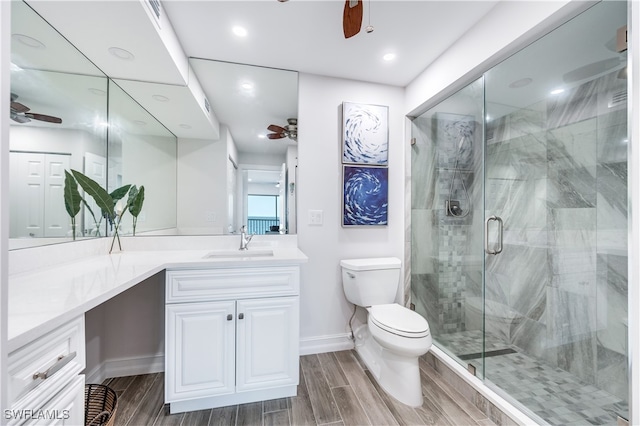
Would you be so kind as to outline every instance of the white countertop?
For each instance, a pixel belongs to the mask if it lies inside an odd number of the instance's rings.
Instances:
[[[212,267],[252,267],[289,265],[305,263],[308,259],[297,247],[273,247],[273,256],[248,256],[203,258],[213,250],[141,250],[101,255],[95,255],[57,265],[11,274],[9,281],[8,350],[12,351],[106,301],[157,273],[169,268]]]

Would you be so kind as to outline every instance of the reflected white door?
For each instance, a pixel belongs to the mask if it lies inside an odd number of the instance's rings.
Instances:
[[[38,153],[10,152],[10,234],[11,238],[32,237],[44,237],[44,172],[45,168],[44,159],[44,154]]]
[[[106,169],[107,171],[106,158],[102,156],[87,152],[84,157],[84,174],[95,181],[104,188],[106,188],[107,178]],[[84,225],[85,235],[89,235],[93,236],[97,235],[96,221],[101,223],[99,229],[100,235],[104,235],[105,223],[104,219],[100,222],[101,214],[101,209],[98,208],[91,196],[83,196],[93,212],[95,216],[95,221],[88,209],[84,208]]]
[[[64,199],[64,182],[65,178],[64,171],[69,169],[70,165],[70,155],[58,154],[45,154],[44,195],[44,237],[63,237],[68,235],[71,228],[71,220],[65,208]]]
[[[11,238],[32,237],[66,237],[70,230],[70,221],[64,205],[64,170],[69,168],[70,160],[70,154],[52,154],[21,152],[10,152],[10,234]]]

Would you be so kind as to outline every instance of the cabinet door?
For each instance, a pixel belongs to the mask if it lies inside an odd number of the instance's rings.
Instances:
[[[218,302],[171,304],[166,306],[165,371],[165,403],[231,393],[234,393],[235,360],[235,301]]]
[[[237,301],[237,369],[236,388],[238,392],[255,390],[267,387],[298,385],[299,337],[299,304],[298,297],[284,297],[243,300]]]

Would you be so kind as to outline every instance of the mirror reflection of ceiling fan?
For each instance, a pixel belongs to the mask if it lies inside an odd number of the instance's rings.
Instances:
[[[267,138],[272,139],[279,139],[287,137],[293,141],[297,141],[297,120],[298,119],[294,118],[287,119],[288,124],[284,127],[272,124],[266,128],[273,133],[267,134]]]
[[[30,108],[16,101],[19,96],[11,92],[10,118],[15,121],[19,123],[23,123],[30,122],[32,119],[35,120],[58,124],[62,123],[62,119],[60,118],[48,115],[30,112]]]

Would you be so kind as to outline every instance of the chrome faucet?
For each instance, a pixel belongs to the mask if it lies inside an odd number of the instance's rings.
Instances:
[[[246,250],[248,249],[248,245],[251,240],[253,236],[254,235],[247,235],[246,231],[246,227],[244,224],[241,228],[241,237],[240,246],[239,250]]]

